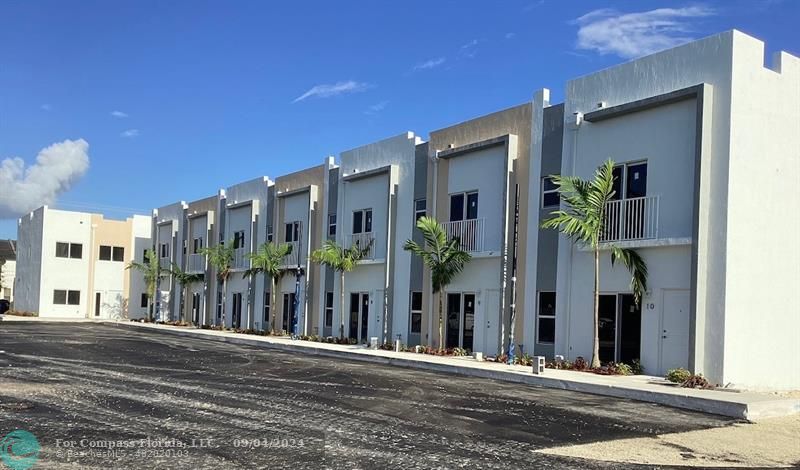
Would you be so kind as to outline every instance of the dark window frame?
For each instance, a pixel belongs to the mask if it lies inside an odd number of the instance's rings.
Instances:
[[[536,340],[538,344],[555,344],[555,334],[556,304],[557,300],[555,291],[539,291],[537,295],[537,318],[536,322],[537,327]],[[542,298],[543,296],[552,296],[552,312],[544,314],[543,311],[543,301],[547,300]],[[552,328],[552,334],[546,336],[544,340],[542,339],[543,323],[550,325],[548,328]],[[552,340],[547,339],[552,337]]]

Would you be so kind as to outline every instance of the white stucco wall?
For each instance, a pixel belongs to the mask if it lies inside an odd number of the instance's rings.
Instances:
[[[731,127],[727,211],[724,346],[723,381],[751,388],[800,389],[800,367],[792,366],[794,359],[800,357],[800,243],[800,125],[800,58],[781,52],[771,60],[764,60],[764,43],[738,32],[733,35],[734,46],[731,109]]]
[[[130,245],[134,249],[126,251],[126,265],[132,261],[144,262],[143,255],[144,251],[151,248],[152,244],[152,218],[146,216],[134,215],[132,219],[132,224],[131,241]],[[142,294],[147,294],[147,287],[144,281],[143,275],[133,270],[129,270],[129,288],[128,317],[132,319],[143,318],[147,317],[147,308],[141,306],[141,300]]]
[[[16,271],[16,260],[7,260],[0,268],[2,271],[2,286],[0,286],[0,297],[10,301],[14,301],[14,290]],[[4,290],[8,289],[8,295],[6,298]]]
[[[91,214],[47,209],[44,216],[44,227],[42,239],[41,285],[39,316],[83,318],[87,316],[90,303],[89,280],[89,266],[92,261],[92,249],[91,245],[92,227]],[[55,257],[56,242],[82,243],[82,257],[78,259]],[[53,294],[55,289],[80,291],[80,305],[53,305]]]

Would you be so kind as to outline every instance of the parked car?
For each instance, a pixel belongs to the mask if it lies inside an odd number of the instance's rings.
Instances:
[[[7,312],[10,308],[10,304],[8,300],[4,299],[0,299],[0,315],[1,315]]]

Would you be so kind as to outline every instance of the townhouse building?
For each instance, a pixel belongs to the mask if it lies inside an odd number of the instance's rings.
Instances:
[[[227,292],[223,292],[222,282],[217,278],[216,294],[218,306],[223,301],[225,306],[226,327],[248,329],[254,328],[262,329],[266,312],[264,300],[265,284],[263,275],[244,277],[245,272],[251,267],[250,254],[255,252],[260,245],[270,240],[272,235],[274,195],[273,182],[267,177],[262,177],[227,187],[221,194],[223,213],[219,243],[233,244],[234,253],[231,272],[227,282]],[[215,324],[221,324],[221,309],[218,308]]]
[[[209,325],[213,323],[217,305],[221,304],[221,300],[217,302],[217,296],[221,294],[217,288],[216,277],[216,272],[213,266],[207,262],[207,258],[202,252],[203,248],[214,246],[221,241],[219,216],[221,212],[222,191],[215,195],[186,203],[184,230],[181,240],[182,251],[185,251],[185,264],[180,268],[187,274],[203,276],[201,280],[180,286],[183,290],[182,313],[182,319],[196,325]]]
[[[185,213],[187,206],[186,201],[179,201],[153,210],[152,219],[152,230],[153,249],[159,261],[160,266],[164,273],[158,280],[154,302],[154,318],[158,321],[175,321],[180,320],[182,297],[182,288],[171,273],[173,266],[184,267],[184,238],[186,218]]]
[[[333,290],[326,292],[327,305],[332,306],[338,334],[340,325],[344,325],[343,335],[363,344],[374,337],[385,343],[397,338],[406,343],[410,328],[411,254],[403,249],[404,242],[411,238],[415,222],[415,171],[417,148],[423,142],[411,132],[399,135],[341,153],[337,198],[337,220],[340,224],[336,236],[337,243],[344,247],[357,246],[368,249],[366,256],[353,271],[344,274],[344,287],[339,276],[334,279]],[[344,289],[345,308],[343,323],[339,300]],[[332,326],[325,324],[326,330]]]
[[[109,220],[98,214],[55,210],[44,206],[19,219],[18,232],[15,310],[36,312],[41,317],[124,319],[144,317],[147,313],[147,290],[142,277],[125,267],[151,245],[150,234],[150,218],[136,215],[125,220]]]
[[[14,290],[16,271],[16,253],[17,249],[16,240],[0,240],[0,299],[7,300],[12,303],[14,299]]]
[[[648,291],[639,306],[633,301],[626,269],[610,265],[608,250],[603,251],[600,267],[600,353],[603,361],[641,361],[647,373],[662,374],[673,367],[687,367],[716,383],[740,385],[749,388],[795,388],[800,386],[800,369],[783,367],[776,359],[800,355],[800,316],[793,300],[800,281],[800,247],[797,243],[800,207],[797,185],[800,171],[800,59],[781,51],[765,63],[763,42],[737,31],[728,31],[567,82],[561,174],[588,177],[607,158],[615,160],[615,199],[608,207],[604,243],[638,249],[649,267]],[[555,314],[555,352],[571,358],[592,355],[592,253],[561,237],[558,244]]]

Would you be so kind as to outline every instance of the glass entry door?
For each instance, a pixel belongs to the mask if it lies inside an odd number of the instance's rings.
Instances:
[[[369,309],[369,294],[365,292],[359,293],[350,293],[350,319],[349,338],[353,339],[360,343],[368,341]]]
[[[641,339],[641,308],[635,303],[633,294],[601,294],[599,306],[599,334],[600,358],[601,362],[623,362],[629,364],[636,360],[640,359]]]
[[[446,335],[445,348],[452,348],[459,347],[471,351],[474,346],[475,302],[475,293],[447,293],[447,300]]]

